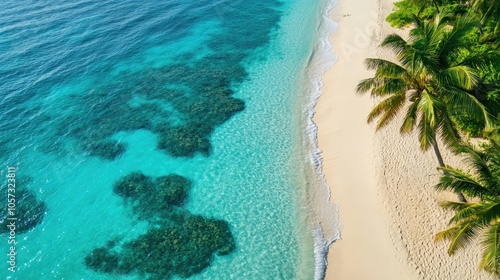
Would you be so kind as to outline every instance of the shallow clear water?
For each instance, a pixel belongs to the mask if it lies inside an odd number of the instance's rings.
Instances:
[[[41,1],[5,1],[0,4],[0,109],[2,175],[6,175],[8,166],[16,166],[17,187],[29,190],[47,209],[42,221],[27,232],[17,234],[17,272],[11,273],[5,267],[0,274],[14,279],[144,279],[137,271],[122,274],[97,272],[85,265],[85,257],[111,240],[118,240],[119,247],[164,224],[135,214],[132,205],[112,190],[116,182],[130,173],[139,171],[153,178],[177,173],[192,182],[186,201],[178,206],[179,211],[227,222],[236,246],[230,254],[222,256],[214,254],[206,268],[190,276],[195,279],[312,279],[314,272],[313,248],[304,201],[304,159],[301,105],[306,84],[304,72],[311,54],[318,20],[318,4],[302,0],[276,1],[109,1],[78,0],[61,3]],[[0,251],[8,254],[7,234],[0,243]],[[152,189],[140,194],[144,201],[157,195]],[[5,196],[7,179],[1,188]]]

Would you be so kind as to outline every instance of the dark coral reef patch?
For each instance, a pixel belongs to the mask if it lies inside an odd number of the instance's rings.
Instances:
[[[102,247],[93,249],[85,258],[85,265],[94,271],[117,275],[135,274],[144,279],[169,279],[174,276],[186,278],[202,271],[209,266],[215,255],[223,256],[233,252],[236,246],[229,225],[226,221],[194,215],[182,207],[188,198],[190,188],[192,184],[190,180],[182,176],[174,174],[158,177],[151,177],[138,172],[134,172],[117,180],[113,187],[114,193],[123,198],[127,206],[131,208],[136,219],[148,221],[150,226],[146,233],[133,240],[128,241],[118,240],[112,240]]]
[[[133,212],[139,219],[151,222],[158,222],[165,218],[172,218],[173,215],[180,211],[179,206],[182,206],[187,198],[192,184],[190,180],[184,177],[174,174],[155,178],[147,176],[139,172],[134,172],[117,181],[113,187],[113,192],[123,198],[127,205],[131,207]]]
[[[14,207],[10,207],[10,204],[6,204],[2,209],[0,213],[0,234],[10,232],[12,229],[6,226],[12,221],[6,218],[15,218],[14,222],[15,226],[14,232],[18,234],[24,233],[34,228],[43,221],[44,216],[47,211],[47,207],[45,203],[38,200],[35,193],[25,186],[32,180],[30,179],[17,179],[15,191],[16,192],[8,192],[7,185],[0,187],[1,197],[2,201],[13,203]],[[8,197],[9,193],[14,196]]]
[[[244,102],[232,96],[234,92],[232,88],[246,77],[247,73],[238,60],[232,60],[230,56],[208,56],[191,65],[187,64],[175,64],[133,72],[123,71],[111,80],[104,80],[88,93],[71,95],[70,101],[76,104],[71,106],[73,113],[59,118],[58,135],[78,140],[78,148],[88,155],[99,157],[106,160],[113,160],[127,150],[124,145],[112,139],[113,135],[120,131],[130,131],[145,129],[158,135],[158,148],[174,157],[192,157],[199,153],[208,157],[211,150],[210,137],[214,129],[245,108]]]
[[[138,274],[147,279],[168,279],[175,275],[186,278],[202,271],[210,265],[215,253],[219,255],[226,255],[234,250],[235,244],[228,225],[224,220],[208,219],[195,215],[191,215],[181,223],[177,223],[170,226],[149,229],[146,233],[133,240],[114,247],[107,246],[94,249],[90,254],[85,257],[85,264],[94,271],[116,274]]]

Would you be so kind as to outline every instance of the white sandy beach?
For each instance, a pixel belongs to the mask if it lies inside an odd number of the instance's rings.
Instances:
[[[392,0],[339,0],[339,4],[330,13],[331,18],[339,24],[338,30],[329,38],[339,59],[323,77],[323,94],[317,105],[314,120],[318,127],[318,140],[323,159],[323,170],[332,193],[332,201],[338,204],[341,238],[330,247],[326,279],[343,280],[369,279],[373,280],[430,279],[449,280],[464,279],[495,279],[486,273],[478,270],[480,252],[477,247],[469,247],[450,257],[446,252],[447,242],[434,243],[434,235],[445,228],[451,213],[445,212],[436,204],[440,199],[455,197],[436,193],[433,188],[439,177],[436,160],[432,152],[422,153],[419,149],[416,135],[402,136],[398,133],[400,124],[396,119],[393,124],[379,132],[375,133],[374,126],[366,124],[366,117],[374,103],[368,95],[362,96],[355,95],[355,87],[360,80],[374,75],[363,66],[363,60],[368,57],[391,58],[391,54],[376,48],[387,34],[399,31],[390,27],[384,20],[392,8]],[[452,166],[456,159],[448,153],[444,152],[446,162]]]

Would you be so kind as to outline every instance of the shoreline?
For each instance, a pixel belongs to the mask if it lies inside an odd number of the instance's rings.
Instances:
[[[376,176],[374,127],[366,124],[366,117],[372,106],[372,102],[369,96],[359,96],[355,94],[355,87],[360,80],[370,76],[370,72],[366,70],[363,64],[364,59],[375,55],[379,40],[380,17],[372,11],[379,11],[379,4],[368,0],[356,2],[341,1],[329,12],[330,18],[338,24],[338,30],[330,35],[329,40],[339,60],[322,76],[323,86],[321,90],[323,94],[319,99],[315,109],[314,121],[318,127],[318,145],[323,151],[323,173],[330,188],[331,200],[338,205],[339,225],[341,233],[340,238],[329,247],[325,279],[403,279],[417,279],[408,276],[412,274],[406,264],[402,263],[388,231],[389,222],[385,208],[378,198]]]
[[[375,132],[375,126],[366,122],[367,115],[375,103],[368,94],[360,96],[355,94],[356,85],[360,80],[373,76],[373,72],[367,71],[363,64],[365,58],[376,57],[395,61],[393,53],[378,47],[382,39],[393,32],[404,36],[407,31],[393,28],[384,20],[393,8],[393,0],[360,0],[356,2],[341,0],[328,12],[330,18],[339,28],[328,37],[330,42],[337,60],[321,77],[321,94],[314,109],[313,121],[317,129],[317,151],[321,160],[316,167],[322,169],[317,180],[326,180],[330,190],[330,203],[335,203],[338,211],[329,215],[338,215],[339,239],[329,246],[325,279],[330,280],[371,279],[397,280],[436,279],[472,279],[483,280],[496,278],[478,269],[480,246],[473,246],[460,250],[453,257],[447,254],[448,242],[434,242],[434,235],[445,228],[452,213],[446,212],[438,206],[438,202],[447,199],[453,199],[454,194],[438,193],[433,187],[438,180],[437,162],[433,153],[420,151],[415,133],[405,136],[399,135],[400,116],[381,131]],[[443,148],[443,156],[449,165],[461,167],[461,159]]]
[[[337,24],[329,18],[328,13],[338,4],[338,0],[321,0],[318,9],[319,16],[316,28],[316,33],[307,65],[305,69],[303,90],[306,94],[302,95],[303,102],[300,109],[304,115],[300,125],[303,139],[302,148],[305,153],[303,154],[304,180],[301,185],[305,187],[305,199],[304,204],[307,209],[308,222],[307,233],[312,239],[313,243],[314,267],[314,280],[320,280],[325,279],[325,273],[327,265],[326,259],[329,247],[334,241],[339,239],[338,216],[338,210],[336,205],[330,201],[330,190],[327,184],[326,179],[322,171],[323,167],[321,155],[322,151],[318,148],[318,128],[313,119],[316,112],[316,107],[321,94],[321,90],[323,86],[322,76],[333,66],[337,59],[332,49],[332,45],[328,39],[329,35],[337,30]]]

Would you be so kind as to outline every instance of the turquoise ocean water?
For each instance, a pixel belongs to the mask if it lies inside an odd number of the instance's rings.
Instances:
[[[0,255],[4,256],[0,276],[9,279],[148,279],[190,278],[195,279],[313,279],[315,271],[314,247],[306,189],[308,156],[305,142],[304,96],[310,83],[306,73],[318,34],[321,12],[327,6],[324,1],[287,0],[245,1],[208,0],[204,1],[150,0],[101,1],[89,0],[51,1],[7,1],[0,2],[0,157],[2,177]],[[9,271],[9,232],[6,228],[8,167],[15,167],[17,215],[15,272]]]

